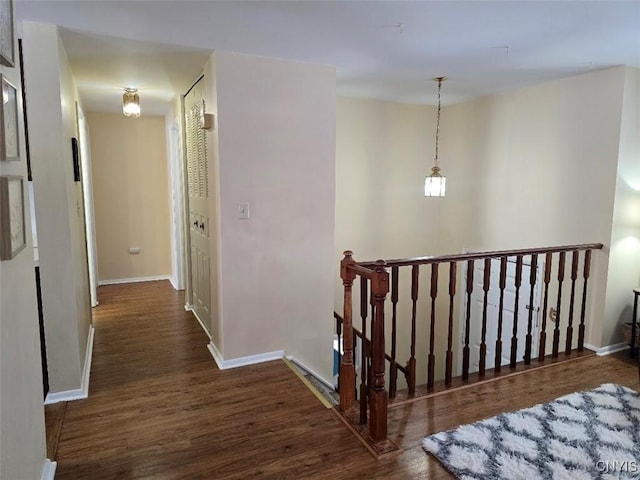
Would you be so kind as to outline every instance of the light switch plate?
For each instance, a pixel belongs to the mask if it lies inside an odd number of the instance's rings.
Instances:
[[[238,211],[239,220],[240,219],[249,219],[250,217],[250,206],[249,202],[239,202]]]

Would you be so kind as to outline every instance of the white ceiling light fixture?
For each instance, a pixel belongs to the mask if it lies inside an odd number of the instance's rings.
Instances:
[[[432,78],[438,83],[438,104],[436,130],[435,145],[435,154],[434,165],[432,168],[432,173],[425,178],[424,191],[424,195],[427,197],[444,197],[446,190],[446,178],[440,174],[440,168],[438,164],[439,160],[439,136],[441,107],[441,86],[443,81],[448,80],[446,76]]]
[[[141,113],[139,96],[137,89],[133,88],[125,88],[125,92],[123,96],[123,114],[128,117],[132,117],[136,118],[140,116]]]

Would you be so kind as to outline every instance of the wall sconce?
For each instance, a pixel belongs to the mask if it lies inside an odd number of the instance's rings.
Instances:
[[[139,96],[136,88],[125,88],[125,92],[123,96],[123,114],[127,117],[132,117],[136,118],[140,116],[141,113]]]

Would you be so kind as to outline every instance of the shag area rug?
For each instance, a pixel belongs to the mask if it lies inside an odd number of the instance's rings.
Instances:
[[[549,402],[515,412],[504,414],[426,437],[423,441],[423,448],[432,454],[451,472],[462,480],[525,480],[640,479],[640,395],[631,389],[615,384],[604,384],[594,390],[570,394]]]

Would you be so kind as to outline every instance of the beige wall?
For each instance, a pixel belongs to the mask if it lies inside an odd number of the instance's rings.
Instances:
[[[446,198],[423,198],[422,182],[433,163],[434,108],[375,101],[340,98],[337,104],[336,188],[336,237],[334,297],[336,310],[342,310],[342,287],[338,279],[337,263],[344,249],[353,249],[358,260],[368,260],[461,252],[463,248],[489,250],[597,242],[605,243],[605,250],[595,255],[590,286],[592,294],[588,320],[592,327],[588,340],[597,347],[620,342],[618,330],[619,315],[604,314],[613,294],[624,296],[623,310],[631,300],[629,275],[638,280],[639,270],[634,256],[624,255],[619,258],[627,273],[614,275],[616,286],[606,289],[615,192],[619,142],[627,145],[626,177],[637,178],[637,127],[632,119],[635,106],[625,99],[634,96],[624,69],[617,67],[442,108],[440,163],[447,180]],[[400,291],[404,296],[399,318],[410,319],[409,275],[401,276]],[[446,282],[440,282],[438,321],[444,326],[448,318]],[[421,297],[427,296],[428,269],[420,269]],[[418,317],[423,320],[431,311],[423,298],[418,303]],[[621,139],[622,86],[627,84],[624,106],[630,113],[623,117],[622,132],[627,140]],[[428,338],[425,321],[418,322],[417,338]],[[409,324],[407,320],[399,322],[399,335],[408,338]],[[438,346],[446,343],[445,328],[436,329]],[[400,358],[408,358],[408,341],[400,347]],[[454,345],[459,344],[457,320],[454,329]],[[439,278],[449,275],[444,265]],[[629,211],[632,200],[627,198],[625,211]],[[627,239],[627,247],[638,239]],[[550,294],[555,307],[555,291]]]
[[[171,275],[170,219],[169,208],[169,188],[164,117],[143,115],[138,118],[127,118],[120,114],[102,113],[86,113],[90,129],[97,243],[99,280],[103,281]],[[129,254],[129,247],[140,247],[140,254]]]
[[[332,299],[334,243],[335,70],[330,67],[217,52],[213,66],[216,88],[217,120],[220,212],[221,298],[224,360],[284,349],[326,378],[331,378]],[[238,204],[241,200],[251,203],[251,219],[238,220]]]
[[[622,323],[631,321],[633,297],[632,289],[640,284],[640,69],[629,68],[625,70],[622,116],[613,220],[613,228],[610,246],[610,256],[606,298],[605,315],[607,322],[603,329],[603,344],[614,344],[622,341],[620,327]]]
[[[481,172],[473,180],[475,215],[468,227],[468,247],[484,250],[600,242],[605,244],[605,250],[597,253],[590,283],[592,295],[587,319],[590,330],[588,341],[596,346],[604,346],[601,329],[603,324],[613,320],[604,317],[605,297],[621,116],[624,69],[615,68],[550,82],[501,95],[487,97],[449,108],[454,133],[460,128],[472,129],[481,133],[472,141],[473,152],[460,158],[462,163],[481,165]],[[449,137],[444,140],[443,151],[450,151],[457,142],[468,143],[464,136]]]
[[[357,261],[411,257],[456,252],[462,247],[461,239],[455,236],[456,244],[441,245],[441,236],[447,225],[465,224],[462,219],[448,218],[442,214],[442,203],[456,201],[467,192],[456,185],[457,194],[451,192],[446,198],[424,199],[424,178],[433,167],[436,107],[364,99],[338,98],[336,117],[336,212],[335,254],[333,263],[335,310],[343,314],[343,287],[339,277],[339,262],[345,249],[352,250]],[[404,362],[410,357],[409,342],[411,328],[410,275],[407,269],[402,269],[399,286],[401,300],[398,307],[397,356]],[[418,307],[417,338],[428,339],[427,322],[430,306],[425,288],[429,281],[429,268],[421,268],[420,283],[423,287]],[[361,329],[360,312],[360,285],[357,281],[354,289],[356,326]],[[453,169],[447,152],[442,152],[443,174],[449,175]],[[423,360],[427,354],[427,342],[418,342],[416,355]],[[437,329],[438,349],[445,344],[444,329]],[[421,360],[418,364],[417,377],[424,378],[427,366]],[[448,305],[443,304],[438,318],[448,318]],[[443,113],[441,125],[444,132],[447,127],[447,116]],[[387,326],[387,345],[390,345],[391,328]],[[443,371],[440,364],[437,372]]]
[[[80,389],[87,347],[87,338],[91,320],[84,226],[83,202],[80,184],[73,181],[71,137],[77,137],[75,106],[77,94],[65,51],[58,37],[57,26],[26,22],[22,25],[25,56],[25,74],[29,117],[31,162],[32,166],[42,285],[42,295],[46,337],[50,387],[52,393]]]
[[[0,162],[0,175],[21,175],[24,180],[25,221],[27,246],[13,260],[0,262],[0,370],[0,478],[5,479],[27,480],[40,479],[46,455],[40,348],[32,240],[29,201],[27,193],[27,175],[22,108],[20,69],[0,66],[0,73],[18,88],[20,147],[20,162]],[[17,42],[15,46],[17,62]]]

